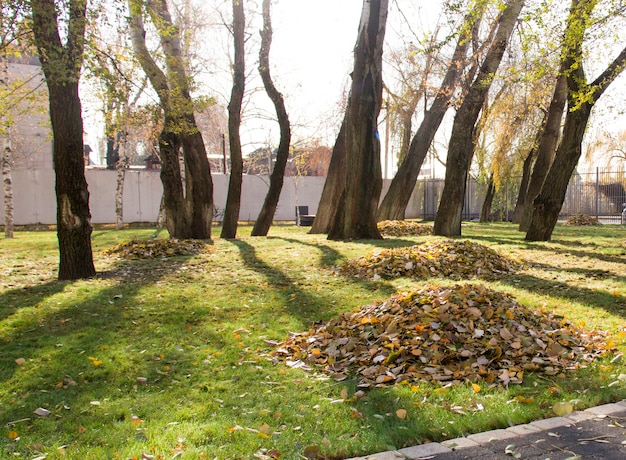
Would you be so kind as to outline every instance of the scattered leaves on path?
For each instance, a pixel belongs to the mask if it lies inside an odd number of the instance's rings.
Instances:
[[[432,225],[419,223],[414,221],[398,220],[385,220],[387,221],[382,221],[377,224],[379,230],[383,236],[393,237],[408,236],[412,236],[431,235],[433,231]]]
[[[544,312],[533,312],[508,295],[491,290],[485,286],[468,284],[447,288],[428,286],[410,293],[397,294],[382,302],[376,302],[357,311],[345,313],[302,334],[293,334],[272,353],[293,368],[318,368],[339,381],[355,374],[360,388],[384,386],[405,381],[425,381],[456,384],[466,381],[505,385],[521,383],[525,372],[532,371],[554,376],[583,366],[611,350],[606,334],[598,331],[586,331],[560,317]]]
[[[109,255],[117,255],[127,259],[144,259],[168,257],[183,255],[196,255],[205,252],[211,252],[213,248],[204,241],[200,240],[186,239],[180,240],[172,238],[173,239],[162,239],[140,240],[134,239],[126,243],[121,243],[106,250],[105,253]]]
[[[339,272],[344,275],[369,278],[375,280],[381,278],[411,277],[416,278],[441,277],[457,279],[464,279],[476,277],[493,278],[512,273],[521,268],[522,264],[500,254],[496,251],[483,245],[467,241],[446,240],[407,247],[390,249],[371,253],[363,257],[349,260],[339,268]]]

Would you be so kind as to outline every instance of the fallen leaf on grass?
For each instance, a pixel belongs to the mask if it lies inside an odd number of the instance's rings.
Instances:
[[[38,408],[33,412],[36,415],[43,417],[50,415],[50,411],[44,408],[40,408],[42,407]]]
[[[17,432],[13,430],[10,430],[8,434],[8,439],[14,440],[18,438],[18,436],[19,436]]]
[[[570,402],[559,402],[553,405],[553,411],[557,416],[561,416],[571,414],[573,411],[573,404]]]
[[[27,361],[23,358],[17,358],[16,360],[15,358],[15,363],[20,366],[24,364]]]
[[[396,412],[396,416],[401,420],[402,420],[406,419],[407,415],[407,411],[404,409],[398,409]]]
[[[311,445],[306,447],[303,452],[304,457],[308,460],[316,460],[318,457],[320,453],[320,447],[315,445]]]

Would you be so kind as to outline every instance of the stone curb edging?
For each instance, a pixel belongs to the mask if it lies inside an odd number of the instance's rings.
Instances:
[[[347,460],[417,460],[431,458],[438,454],[442,454],[470,447],[476,447],[495,440],[513,439],[529,434],[571,425],[583,421],[602,416],[606,416],[626,410],[626,400],[620,402],[608,404],[590,408],[583,411],[577,411],[565,416],[539,420],[527,424],[513,426],[506,429],[500,429],[474,434],[437,443],[428,443],[392,451],[388,451],[361,457],[357,457]]]

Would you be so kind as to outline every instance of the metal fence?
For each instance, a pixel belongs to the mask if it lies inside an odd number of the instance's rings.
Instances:
[[[597,168],[594,172],[584,173],[575,173],[571,180],[567,190],[565,200],[559,216],[559,220],[567,220],[570,216],[581,215],[588,215],[596,218],[602,223],[625,224],[623,213],[626,203],[626,170],[608,170]],[[413,197],[413,206],[424,220],[434,220],[444,185],[444,179],[426,179],[418,181]],[[516,177],[501,185],[495,196],[492,208],[492,219],[507,221],[511,219],[516,202],[521,178]],[[466,191],[463,215],[463,220],[475,220],[479,218],[486,191],[486,184],[480,184],[473,178],[468,180]]]

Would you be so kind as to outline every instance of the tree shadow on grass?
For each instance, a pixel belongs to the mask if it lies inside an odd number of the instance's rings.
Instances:
[[[141,261],[122,261],[110,270],[101,273],[93,280],[79,282],[86,284],[77,288],[84,291],[71,294],[83,299],[60,307],[56,302],[45,302],[74,283],[57,281],[3,293],[0,297],[0,304],[9,301],[15,302],[15,307],[10,313],[21,311],[21,316],[12,320],[5,315],[4,333],[0,337],[6,343],[0,362],[0,382],[8,382],[16,372],[22,372],[21,379],[26,374],[32,377],[19,390],[25,394],[40,394],[41,390],[49,391],[68,374],[77,379],[79,373],[85,379],[93,379],[99,391],[106,391],[107,366],[95,366],[86,358],[99,356],[99,347],[115,347],[118,342],[132,343],[133,337],[145,336],[145,330],[155,330],[155,336],[147,339],[156,342],[160,325],[188,321],[191,325],[199,315],[187,319],[177,306],[159,311],[143,309],[141,299],[137,297],[142,288],[178,271],[192,256],[180,256],[152,264]],[[67,368],[68,363],[76,362],[76,354],[84,355],[84,369]],[[210,310],[216,322],[224,320],[223,312]],[[15,415],[8,413],[0,417],[0,424],[14,419]],[[217,340],[212,331],[203,330],[203,335],[210,335],[212,340]],[[22,358],[26,360],[22,366],[16,364],[15,360]],[[28,406],[26,397],[18,406]]]
[[[567,283],[559,281],[551,281],[536,277],[532,275],[524,273],[518,273],[518,274],[503,278],[499,282],[509,285],[518,289],[523,289],[535,294],[538,294],[570,300],[574,302],[582,302],[597,308],[601,308],[613,315],[617,315],[626,318],[626,297],[614,294],[604,291],[595,290],[579,286],[572,286]],[[594,271],[590,269],[589,273],[593,276]],[[576,273],[582,273],[582,270],[577,270]]]
[[[247,242],[240,240],[230,240],[230,243],[237,247],[245,265],[265,277],[268,283],[283,299],[282,303],[289,314],[297,317],[306,324],[325,316],[328,306],[337,299],[332,291],[325,294],[313,295],[305,291],[296,280],[279,269],[271,266],[257,256],[255,248]],[[372,283],[366,280],[353,280],[370,288],[375,286],[377,290],[389,295],[395,291],[394,287],[387,283]],[[317,247],[333,259],[340,256],[333,249],[326,248],[329,252],[325,252],[325,247],[297,240],[284,239],[302,245]]]

